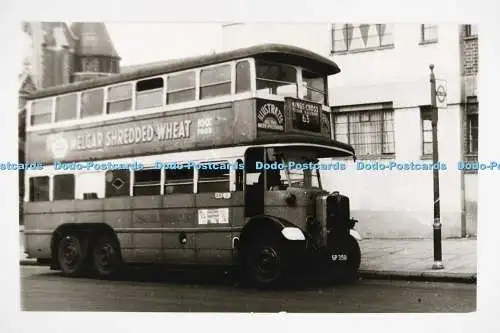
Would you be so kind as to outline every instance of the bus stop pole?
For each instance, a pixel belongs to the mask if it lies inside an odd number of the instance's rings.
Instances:
[[[442,227],[440,219],[440,201],[439,178],[439,168],[433,167],[433,192],[434,206],[433,204],[434,212],[433,233],[434,255],[434,261],[432,269],[443,269],[444,267],[442,260],[441,227]],[[433,70],[435,65],[431,64],[429,67],[431,72],[430,74],[431,92],[431,102],[432,122],[433,162],[435,167],[439,162],[438,159],[438,137],[437,133],[438,117],[438,110],[436,100],[436,79]]]

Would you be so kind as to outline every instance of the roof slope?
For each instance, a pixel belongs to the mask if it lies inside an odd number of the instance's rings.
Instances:
[[[38,98],[77,91],[104,86],[131,80],[135,80],[152,76],[204,66],[250,57],[258,57],[270,61],[283,62],[306,67],[312,70],[325,75],[331,75],[340,72],[340,70],[336,63],[329,59],[311,51],[301,48],[293,46],[278,44],[264,44],[230,51],[226,52],[167,61],[153,63],[143,66],[139,66],[131,71],[93,80],[89,80],[39,91],[31,96],[33,98]]]
[[[104,56],[116,58],[120,58],[116,50],[106,27],[104,23],[100,22],[76,22],[71,25],[71,29],[74,34],[79,40],[77,52],[80,56]]]

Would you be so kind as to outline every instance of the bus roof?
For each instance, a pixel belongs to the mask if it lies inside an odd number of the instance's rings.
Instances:
[[[280,135],[267,135],[256,139],[251,142],[252,145],[279,145],[283,144],[286,147],[290,147],[296,145],[302,145],[307,146],[314,145],[318,147],[318,152],[322,152],[319,157],[346,157],[351,156],[355,158],[355,150],[351,145],[330,139],[331,138],[316,136],[311,136],[300,134],[282,134]],[[332,154],[332,150],[337,153]]]
[[[38,91],[28,96],[28,99],[35,99],[73,92],[110,85],[122,82],[135,80],[168,73],[190,69],[250,57],[256,57],[271,61],[282,62],[305,67],[320,74],[331,75],[341,72],[336,63],[325,57],[305,49],[294,46],[279,44],[263,44],[220,53],[194,57],[172,60],[141,66],[134,70],[124,73],[117,74],[106,77],[83,81],[49,88]]]

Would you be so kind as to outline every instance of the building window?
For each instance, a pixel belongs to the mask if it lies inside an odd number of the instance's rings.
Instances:
[[[472,25],[468,24],[470,25],[465,25],[465,37],[474,37],[478,35],[478,26],[476,25]]]
[[[71,94],[62,96],[56,98],[56,109],[55,120],[56,122],[61,121],[67,120],[76,119],[77,115],[77,94]]]
[[[200,99],[202,99],[231,94],[231,65],[224,65],[222,66],[213,67],[201,70],[200,75]]]
[[[467,160],[477,161],[478,151],[478,103],[476,97],[470,97],[467,99],[466,110],[466,135],[465,139],[466,147],[465,155]]]
[[[97,58],[83,58],[82,61],[82,72],[99,72],[100,70],[100,66],[99,59]]]
[[[130,196],[130,172],[127,170],[114,170],[112,171],[107,171],[105,174],[105,197],[111,197]]]
[[[130,111],[132,108],[132,84],[130,83],[116,86],[108,88],[107,105],[107,112],[108,114],[121,112],[126,111]]]
[[[420,111],[421,119],[422,143],[422,158],[431,158],[433,153],[432,127],[432,109],[429,105],[424,107],[421,107]]]
[[[167,79],[167,104],[173,104],[182,102],[191,101],[195,100],[196,96],[196,92],[195,85],[196,87],[195,71],[190,71],[192,72],[187,72],[170,76]]]
[[[30,123],[32,126],[35,125],[51,123],[52,117],[52,112],[53,102],[52,98],[44,100],[38,101],[34,101],[31,105],[31,115]]]
[[[194,193],[194,169],[186,165],[182,166],[183,167],[169,169],[165,169],[165,186],[164,194],[167,195],[171,194],[188,193]]]
[[[164,85],[163,78],[159,77],[140,81],[137,82],[136,95],[136,109],[141,109],[161,106],[163,103],[163,87]]]
[[[344,112],[339,108],[340,112],[335,112],[331,115],[334,117],[334,138],[338,141],[348,143],[354,147],[357,156],[367,158],[385,155],[391,155],[395,153],[393,117],[393,110],[388,108],[381,109],[380,107],[375,110],[348,111]]]
[[[74,175],[70,174],[66,174],[62,175],[54,175],[54,187],[53,200],[73,200],[75,197],[75,179]]]
[[[237,63],[236,68],[236,93],[247,92],[245,91],[250,91],[251,80],[250,77],[250,65],[248,61],[242,61]]]
[[[149,169],[145,170],[135,171],[134,176],[134,181],[133,196],[160,195],[161,187],[161,169]]]
[[[42,201],[49,201],[49,176],[44,176],[42,177],[31,177],[29,180],[29,194],[30,196],[29,201],[33,202]]]
[[[421,39],[421,43],[433,43],[438,41],[438,26],[434,24],[421,24],[420,27]]]
[[[103,89],[95,89],[97,90],[86,91],[81,94],[81,106],[80,117],[83,118],[95,116],[103,114],[103,103],[104,93]]]
[[[393,39],[393,24],[334,24],[332,31],[332,51],[333,53],[363,50],[370,50],[387,47],[392,47],[394,42]]]
[[[221,162],[219,163],[213,163],[207,164],[207,168],[200,168],[198,175],[198,193],[217,192],[229,192],[230,188],[230,180],[228,162]]]

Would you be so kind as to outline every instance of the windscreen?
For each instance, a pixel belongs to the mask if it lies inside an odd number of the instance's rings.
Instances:
[[[319,163],[313,151],[308,151],[301,149],[290,149],[268,148],[268,163],[271,167],[274,165],[279,169],[281,185],[283,189],[290,188],[288,187],[309,189],[313,188],[322,189],[319,168]]]

